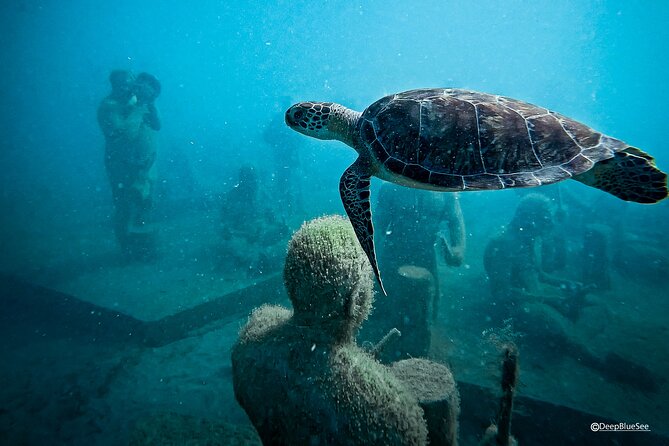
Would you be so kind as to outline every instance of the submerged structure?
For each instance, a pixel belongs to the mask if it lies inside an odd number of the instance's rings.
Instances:
[[[354,335],[370,311],[373,289],[370,267],[347,220],[340,217],[326,217],[305,223],[290,242],[284,273],[284,282],[294,310],[268,305],[255,309],[232,351],[233,381],[236,397],[258,431],[264,444],[332,444],[389,445],[456,444],[459,399],[454,380],[448,368],[425,359],[402,361],[390,368],[382,365],[355,344]]]

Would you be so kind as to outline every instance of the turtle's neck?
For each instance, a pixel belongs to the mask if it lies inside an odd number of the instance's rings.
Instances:
[[[358,121],[362,113],[345,107],[339,104],[332,104],[331,107],[330,121],[328,125],[328,128],[332,135],[335,135],[337,139],[352,147],[357,150],[360,143],[360,138],[358,132]]]

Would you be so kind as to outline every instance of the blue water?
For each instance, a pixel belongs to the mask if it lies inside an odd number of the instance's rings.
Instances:
[[[64,2],[24,0],[0,5],[0,170],[0,269],[4,276],[59,291],[137,319],[155,321],[218,296],[220,289],[209,285],[223,276],[257,280],[240,265],[222,275],[212,257],[226,257],[216,251],[221,197],[236,185],[239,166],[253,164],[268,205],[281,187],[279,171],[287,169],[302,204],[275,210],[290,231],[303,221],[324,214],[343,213],[337,187],[341,173],[355,158],[355,152],[338,142],[323,142],[300,137],[281,125],[286,106],[302,100],[335,101],[360,111],[383,95],[421,87],[465,88],[513,97],[552,109],[653,154],[660,169],[669,170],[669,149],[666,142],[669,65],[669,3],[664,1],[478,1],[370,1],[184,2],[166,1]],[[98,104],[109,92],[108,74],[113,68],[153,73],[163,85],[157,103],[161,116],[155,220],[161,231],[158,267],[119,267],[111,226],[111,196],[103,162],[104,140],[95,118]],[[563,189],[571,199],[582,203],[593,223],[621,222],[609,228],[628,242],[642,239],[645,247],[630,254],[631,264],[612,266],[613,290],[596,297],[606,300],[607,319],[597,331],[608,333],[592,347],[606,352],[605,345],[660,377],[669,373],[667,346],[668,204],[645,206],[625,203],[571,181]],[[116,443],[99,415],[99,430],[73,434],[87,419],[85,404],[58,423],[43,422],[64,410],[41,384],[50,381],[35,364],[41,350],[26,343],[24,361],[12,368],[1,360],[5,380],[26,374],[34,377],[1,395],[0,440],[38,444],[51,435],[61,444]],[[462,194],[461,199],[468,235],[467,269],[447,280],[442,324],[463,339],[477,340],[485,321],[471,331],[463,321],[472,301],[485,300],[479,291],[483,273],[481,256],[488,240],[510,220],[520,196],[514,191]],[[566,395],[589,384],[545,390],[541,382],[557,380],[549,368],[530,371],[523,392],[623,422],[647,422],[654,431],[668,433],[669,390],[663,382],[655,393],[641,395],[634,389],[621,390],[611,401]],[[229,388],[224,401],[181,400],[162,395],[159,403],[138,401],[134,415],[164,410],[246,424],[243,413],[227,416],[227,408],[236,407]],[[157,292],[169,271],[181,268],[180,296]],[[9,328],[5,355],[15,355],[24,333]],[[477,354],[472,343],[467,355],[449,360],[464,367]],[[126,435],[135,419],[112,416]],[[164,366],[180,377],[191,372],[167,361]],[[77,377],[76,358],[59,374]],[[612,245],[609,254],[623,260],[628,253]],[[293,157],[288,165],[280,160],[282,144]],[[105,410],[118,414],[121,403],[108,402]],[[44,431],[30,434],[31,416]],[[3,298],[11,299],[14,285],[3,286]],[[621,401],[636,395],[625,413]],[[58,341],[46,331],[40,342]],[[57,346],[44,348],[56,356]],[[572,266],[581,260],[572,252]],[[468,349],[459,345],[448,354]]]

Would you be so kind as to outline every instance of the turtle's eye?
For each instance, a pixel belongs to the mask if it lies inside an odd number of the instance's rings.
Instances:
[[[304,117],[304,113],[302,110],[298,110],[294,113],[293,117],[295,121],[300,121]]]

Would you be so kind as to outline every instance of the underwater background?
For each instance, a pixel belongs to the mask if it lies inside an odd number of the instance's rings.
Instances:
[[[232,392],[230,350],[251,309],[266,302],[286,303],[281,276],[287,238],[307,219],[344,212],[338,192],[339,177],[357,155],[340,142],[319,141],[296,134],[283,124],[283,113],[293,103],[306,100],[332,101],[360,111],[386,94],[423,87],[465,88],[512,97],[552,109],[652,154],[661,170],[669,169],[666,105],[669,101],[669,2],[660,1],[364,1],[213,2],[135,1],[96,2],[12,1],[0,6],[0,77],[0,265],[1,279],[0,444],[147,444],[158,435],[228,436],[235,431],[240,444],[258,442]],[[559,202],[569,215],[562,228],[569,245],[564,275],[574,278],[585,259],[577,245],[585,225],[598,225],[608,240],[610,288],[589,293],[594,301],[569,331],[597,355],[612,352],[643,369],[654,385],[625,385],[607,378],[547,342],[543,356],[522,356],[519,395],[593,415],[587,424],[562,426],[564,431],[590,432],[589,423],[601,419],[650,425],[651,433],[618,433],[621,444],[663,444],[669,434],[669,318],[669,234],[669,204],[643,205],[624,202],[573,180],[532,190]],[[149,262],[122,262],[111,225],[113,205],[104,165],[104,139],[95,117],[99,103],[109,92],[109,72],[114,69],[151,72],[163,87],[156,103],[162,119],[156,164],[157,180],[151,222],[157,233],[156,256]],[[463,266],[452,270],[440,264],[441,310],[432,328],[431,358],[450,365],[456,380],[494,389],[499,384],[493,351],[483,333],[496,328],[484,310],[490,299],[482,257],[488,241],[508,223],[524,193],[507,190],[459,194],[468,240]],[[239,186],[239,170],[251,166],[257,179],[257,206],[281,223],[281,231],[250,220],[245,224],[259,227],[255,240],[228,244],[221,242],[221,227],[229,216],[248,208],[248,200],[231,201],[229,192]],[[539,424],[540,415],[520,404],[516,411]],[[461,444],[472,444],[477,437],[462,430]],[[372,180],[372,209],[381,180]],[[475,414],[487,422],[494,416],[494,409]],[[461,423],[475,415],[462,412]],[[377,307],[387,299],[377,293]],[[523,431],[513,432],[523,444]]]

